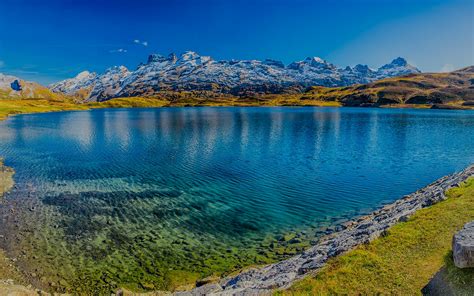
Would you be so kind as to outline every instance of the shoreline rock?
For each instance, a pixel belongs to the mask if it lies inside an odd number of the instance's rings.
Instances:
[[[452,244],[452,252],[453,250],[452,263],[447,264],[439,270],[425,287],[421,291],[423,295],[432,296],[471,295],[474,290],[474,269],[471,268],[474,267],[474,221],[465,224],[461,230],[454,234]],[[458,274],[463,268],[465,272],[463,276],[470,272],[472,279],[464,278],[460,280],[456,279],[453,279],[453,273]],[[451,262],[451,257],[448,261]]]
[[[173,293],[176,295],[184,296],[193,295],[264,295],[271,294],[273,290],[287,288],[295,281],[301,279],[310,272],[317,271],[331,258],[346,252],[362,244],[367,243],[383,234],[389,228],[399,222],[405,221],[418,210],[435,204],[446,199],[445,192],[449,189],[458,186],[474,174],[474,165],[470,165],[463,171],[443,177],[421,189],[375,211],[373,213],[350,222],[346,229],[333,233],[314,246],[300,254],[280,262],[245,271],[235,276],[225,278],[216,283],[204,285],[189,291]]]
[[[13,176],[15,171],[11,168],[4,165],[3,161],[4,160],[0,158],[0,198],[2,198],[4,194],[8,192],[13,188],[14,184]]]
[[[474,268],[474,220],[473,222],[468,223],[458,232],[454,235],[452,244],[453,256],[453,260],[456,267],[461,268]]]

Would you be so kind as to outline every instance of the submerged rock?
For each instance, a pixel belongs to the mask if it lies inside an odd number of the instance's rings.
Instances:
[[[466,224],[463,229],[458,232],[454,235],[452,244],[454,264],[459,268],[470,268],[474,267],[474,221]]]

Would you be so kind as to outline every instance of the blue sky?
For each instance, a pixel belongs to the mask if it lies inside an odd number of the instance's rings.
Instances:
[[[360,62],[376,68],[400,55],[424,71],[437,71],[454,69],[474,64],[474,1],[470,0],[351,0],[326,1],[280,0],[213,0],[170,0],[166,1],[136,0],[131,1],[117,0],[74,1],[66,0],[0,0],[0,71],[43,83],[48,83],[73,76],[84,69],[101,72],[110,66],[122,64],[133,69],[151,53],[165,54],[190,50],[219,59],[276,59],[287,63],[310,56],[319,56],[339,66],[354,65]]]

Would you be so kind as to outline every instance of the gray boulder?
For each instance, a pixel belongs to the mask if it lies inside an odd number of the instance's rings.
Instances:
[[[471,222],[466,224],[463,229],[456,233],[453,238],[452,248],[453,250],[453,258],[455,265],[459,268],[474,268],[474,221]]]

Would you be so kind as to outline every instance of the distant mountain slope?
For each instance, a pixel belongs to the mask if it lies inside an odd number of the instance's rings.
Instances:
[[[193,52],[186,52],[178,57],[173,53],[166,57],[154,54],[149,56],[147,63],[139,65],[136,70],[130,71],[124,66],[112,67],[102,74],[91,73],[86,71],[73,78],[50,85],[52,91],[77,97],[89,101],[101,101],[117,97],[128,97],[137,96],[146,97],[157,96],[160,92],[173,91],[208,91],[227,94],[240,95],[251,93],[271,93],[300,92],[311,86],[317,85],[332,87],[366,83],[385,78],[420,72],[417,68],[410,65],[402,58],[398,58],[376,70],[363,65],[359,65],[342,69],[320,58],[314,57],[292,63],[286,66],[281,62],[272,60],[259,61],[255,60],[239,60],[217,61],[207,56],[201,56]]]
[[[335,88],[330,88],[314,87],[303,96],[303,97],[328,101],[337,101],[346,106],[378,106],[392,104],[423,104],[432,105],[443,108],[469,106],[474,106],[474,66],[470,66],[459,70],[448,73],[428,73],[410,74],[405,76],[385,79],[363,85]]]
[[[51,90],[37,83],[23,80],[17,77],[0,73],[0,99],[26,99],[31,98],[40,99],[55,99],[59,100],[64,98],[64,95],[52,92]]]

